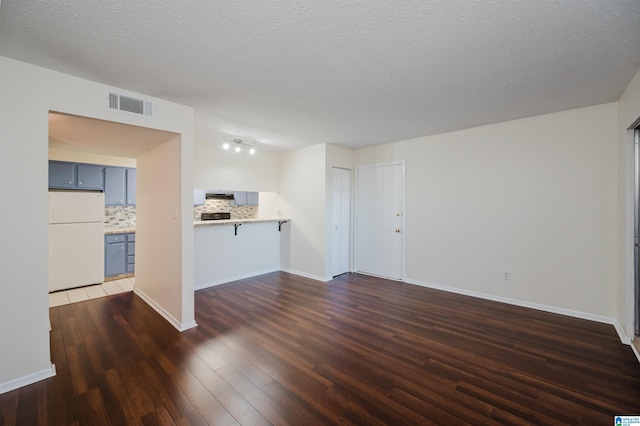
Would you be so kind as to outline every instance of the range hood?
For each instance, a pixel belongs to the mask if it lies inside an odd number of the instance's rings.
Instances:
[[[234,196],[233,192],[227,191],[209,191],[211,192],[206,192],[205,197],[207,199],[228,200],[234,200]]]

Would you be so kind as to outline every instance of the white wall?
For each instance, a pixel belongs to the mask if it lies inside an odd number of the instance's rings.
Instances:
[[[145,299],[164,315],[167,320],[178,329],[190,328],[185,325],[193,325],[193,314],[184,316],[182,287],[174,284],[182,282],[183,260],[180,255],[183,235],[182,229],[181,196],[181,163],[175,160],[181,158],[180,137],[176,137],[141,156],[137,160],[136,257],[136,279],[135,292]],[[190,296],[191,304],[194,296]]]
[[[407,181],[406,268],[407,281],[447,287],[451,289],[545,306],[601,318],[614,318],[616,310],[616,243],[616,103],[590,107],[534,117],[358,150],[355,154],[356,165],[406,160]],[[503,270],[511,270],[512,280],[502,280]]]
[[[194,189],[214,189],[248,191],[263,191],[278,192],[279,182],[280,153],[268,151],[258,148],[256,154],[250,155],[246,152],[237,153],[223,150],[221,146],[222,141],[198,139],[195,148],[195,154]]]
[[[40,69],[29,67],[0,57],[0,173],[0,278],[0,383],[0,392],[53,374],[50,361],[48,316],[47,187],[48,101],[47,96],[38,96],[38,92],[44,88],[47,74]]]
[[[320,144],[283,153],[282,158],[280,180],[280,203],[277,209],[282,212],[282,216],[290,218],[291,222],[282,226],[281,255],[281,266],[283,270],[292,272],[320,280],[330,279],[330,275],[326,275],[325,260],[326,170],[326,151],[325,144]]]
[[[268,219],[279,218],[283,217],[282,212],[277,209],[280,203],[280,194],[273,192],[259,192],[259,203],[258,208],[257,217],[261,219]]]
[[[634,317],[635,313],[634,302],[634,255],[633,251],[634,237],[634,226],[633,222],[634,210],[633,200],[634,182],[634,141],[633,130],[628,130],[640,117],[640,71],[629,85],[618,102],[618,121],[617,125],[618,135],[617,155],[618,163],[617,181],[618,185],[617,198],[617,218],[618,222],[617,235],[618,240],[617,249],[617,298],[616,302],[617,312],[617,321],[622,325],[626,337],[630,339],[634,334]]]
[[[155,119],[146,119],[106,109],[105,98],[109,87],[0,56],[0,185],[0,342],[0,393],[37,380],[52,374],[49,349],[48,304],[47,204],[48,118],[49,110],[170,131],[182,135],[181,151],[182,169],[182,213],[189,212],[182,226],[182,246],[176,248],[176,254],[183,259],[182,285],[193,292],[193,233],[191,217],[192,204],[193,124],[193,109],[154,98]],[[162,238],[158,232],[158,245]]]

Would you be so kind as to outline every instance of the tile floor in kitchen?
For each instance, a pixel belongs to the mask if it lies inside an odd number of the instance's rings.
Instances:
[[[49,294],[49,306],[54,307],[101,297],[129,291],[133,291],[135,282],[135,277],[109,281],[91,286],[57,292]]]

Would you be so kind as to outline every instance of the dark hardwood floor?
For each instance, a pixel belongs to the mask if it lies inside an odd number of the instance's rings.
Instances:
[[[423,424],[454,425],[529,424],[612,425],[614,414],[640,414],[640,365],[629,346],[622,345],[611,326],[365,276],[345,275],[325,284],[284,273],[274,273],[196,292],[196,327],[180,334],[131,292],[51,309],[51,348],[57,376],[0,396],[0,425],[73,424],[101,425],[240,424],[308,425],[315,424]]]

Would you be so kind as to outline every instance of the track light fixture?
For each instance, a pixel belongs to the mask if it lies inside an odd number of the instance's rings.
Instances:
[[[234,152],[239,153],[242,151],[242,147],[249,147],[248,151],[250,155],[255,155],[256,151],[254,147],[244,142],[240,139],[234,139],[230,140],[226,140],[222,145],[223,150],[229,150],[233,147]]]

